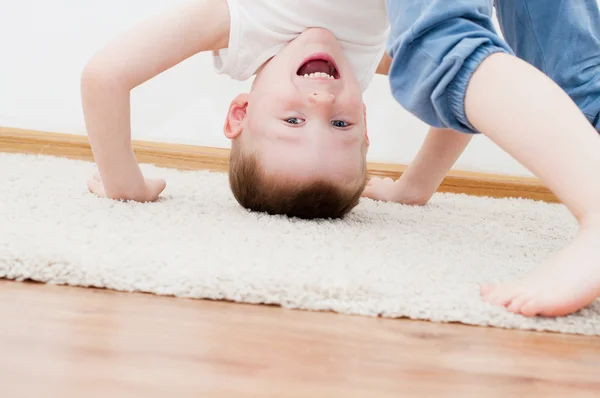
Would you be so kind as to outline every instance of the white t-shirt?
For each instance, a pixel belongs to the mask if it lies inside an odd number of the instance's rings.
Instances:
[[[228,0],[231,20],[229,47],[214,53],[214,63],[218,73],[225,74],[236,80],[248,80],[268,60],[274,56],[286,45],[308,29],[316,27],[328,29],[336,36],[354,70],[363,90],[367,88],[373,77],[384,53],[389,26],[386,11],[385,0]]]

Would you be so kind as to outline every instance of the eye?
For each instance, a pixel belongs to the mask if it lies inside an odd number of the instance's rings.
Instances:
[[[293,117],[291,118],[285,119],[285,122],[292,125],[299,125],[303,123],[305,121],[302,119]]]
[[[340,120],[335,120],[331,122],[332,125],[337,128],[346,128],[350,126],[350,124],[344,121]]]

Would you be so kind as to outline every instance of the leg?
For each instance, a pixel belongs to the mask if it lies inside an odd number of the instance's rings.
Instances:
[[[505,39],[514,51],[516,56],[533,65],[554,80],[571,98],[600,133],[600,8],[597,0],[495,0],[498,17]]]
[[[582,69],[577,73],[567,69],[561,84],[570,90],[571,97],[552,80],[528,63],[512,55],[512,49],[496,35],[491,24],[491,0],[413,0],[406,2],[387,0],[388,12],[391,24],[389,53],[393,60],[390,69],[390,83],[395,99],[413,114],[432,126],[449,128],[466,133],[481,132],[530,170],[548,186],[569,209],[580,223],[580,233],[576,241],[542,265],[539,271],[511,289],[488,287],[481,290],[488,299],[519,307],[518,314],[560,316],[579,310],[594,301],[600,292],[600,205],[600,149],[600,137],[579,108],[588,106],[584,101],[574,102],[579,85],[571,83],[569,77],[576,80],[589,69],[584,53],[580,56],[578,66]]]
[[[600,273],[598,265],[600,254],[600,249],[597,242],[600,238],[600,224],[587,227],[582,227],[575,241],[564,249],[554,254],[544,263],[520,281],[496,287],[492,286],[483,286],[482,291],[485,300],[494,304],[506,306],[509,311],[528,316],[542,315],[549,316],[560,316],[568,314],[581,308],[594,301],[600,293]]]
[[[493,8],[491,0],[417,0],[403,1],[387,0],[386,5],[391,27],[388,44],[388,53],[392,59],[389,71],[389,78],[393,96],[404,108],[430,126],[440,128],[448,128],[465,133],[477,133],[464,114],[464,91],[470,75],[465,70],[471,71],[484,59],[497,52],[513,53],[508,44],[499,36],[495,30],[492,18]]]
[[[532,0],[495,0],[501,27],[505,37],[517,56],[544,72],[569,94],[595,128],[600,132],[600,11],[597,0],[554,1]],[[556,254],[548,261],[520,281],[497,286],[483,285],[482,292],[484,299],[495,304],[506,306],[509,311],[526,315],[560,315],[568,313],[595,299],[598,292],[598,279],[592,277],[598,272],[586,267],[594,264],[582,257],[596,255],[588,252],[600,234],[600,228],[584,228],[574,244]]]

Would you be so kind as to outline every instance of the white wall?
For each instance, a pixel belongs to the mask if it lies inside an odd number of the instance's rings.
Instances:
[[[182,0],[0,0],[0,126],[16,127],[75,134],[86,134],[79,97],[79,79],[81,70],[91,55],[109,40],[138,21]],[[248,90],[250,82],[239,83],[214,73],[210,56],[201,53],[135,90],[132,96],[132,121],[134,138],[166,142],[187,143],[206,146],[229,147],[229,142],[220,134],[228,102],[238,92]],[[426,126],[406,112],[392,99],[386,77],[377,76],[364,96],[369,112],[369,129],[372,143],[368,160],[406,164],[410,162],[425,136]],[[482,136],[478,136],[456,165],[456,169],[482,171],[518,175],[531,175],[528,171]]]

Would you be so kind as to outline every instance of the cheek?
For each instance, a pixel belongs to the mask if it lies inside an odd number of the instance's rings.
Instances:
[[[299,98],[295,94],[293,88],[288,89],[282,84],[276,84],[266,83],[262,84],[251,92],[250,99],[249,112],[253,110],[255,114],[261,114],[261,117],[274,117],[278,119],[285,117],[297,116],[290,114],[289,110],[299,108]]]
[[[337,103],[343,110],[346,114],[351,115],[355,123],[363,123],[365,118],[365,109],[363,100],[362,95],[353,93],[349,91],[343,94],[337,98]]]
[[[351,105],[356,111],[359,114],[364,118],[364,105],[363,98],[361,94],[357,94],[359,95],[354,95],[352,96],[350,101]]]

